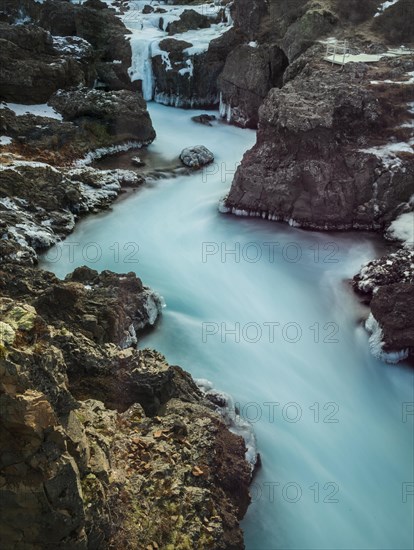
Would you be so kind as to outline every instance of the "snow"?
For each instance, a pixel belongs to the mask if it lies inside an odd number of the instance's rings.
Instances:
[[[398,2],[400,0],[387,0],[384,2],[378,7],[378,11],[375,13],[374,17],[378,17],[380,15],[386,10],[390,7]]]
[[[93,49],[91,44],[87,41],[79,37],[75,36],[53,36],[53,46],[59,53],[72,56],[76,59],[80,59],[91,53]]]
[[[183,76],[187,74],[189,79],[190,78],[193,76],[193,68],[194,70],[193,64],[191,59],[187,59],[186,61],[187,67],[179,70],[179,74]]]
[[[0,146],[10,145],[12,142],[13,141],[11,137],[3,135],[1,136],[0,137]]]
[[[374,155],[381,159],[385,167],[390,169],[395,168],[401,165],[402,163],[401,159],[398,158],[398,153],[409,153],[414,154],[414,138],[407,142],[389,143],[382,146],[378,146],[359,150],[362,152]]]
[[[21,116],[27,114],[31,114],[36,116],[52,118],[62,121],[62,116],[58,113],[52,107],[47,104],[41,104],[29,105],[13,103],[8,103],[4,102],[0,104],[0,108],[8,108],[14,112],[17,116]]]
[[[404,85],[409,85],[414,84],[414,71],[407,73],[407,76],[409,76],[409,79],[405,81],[397,81],[387,80],[379,81],[373,80],[375,81],[370,81],[370,83],[375,85],[382,84]]]
[[[8,164],[4,163],[0,164],[0,170],[10,170],[8,169],[19,171],[15,169],[26,166],[37,168],[47,168],[52,171],[59,172],[56,168],[46,163],[34,161],[17,160],[13,160],[12,164]]]
[[[393,221],[388,229],[387,233],[387,237],[403,242],[405,247],[412,247],[414,244],[414,212],[408,212],[402,214]]]

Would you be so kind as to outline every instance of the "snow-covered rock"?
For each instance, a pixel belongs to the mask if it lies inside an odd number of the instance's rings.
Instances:
[[[197,169],[214,161],[214,156],[212,152],[208,150],[205,146],[201,145],[197,145],[192,147],[186,148],[181,152],[180,156],[180,160],[188,167]]]

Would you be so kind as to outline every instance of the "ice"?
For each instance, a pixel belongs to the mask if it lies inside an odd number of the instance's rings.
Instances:
[[[371,312],[365,323],[365,327],[371,335],[369,341],[371,351],[374,356],[389,364],[395,364],[408,358],[409,354],[409,350],[407,349],[390,352],[384,351],[383,332],[378,322],[372,314]]]
[[[24,105],[26,104],[8,103],[4,102],[0,104],[0,108],[4,108],[6,107],[12,110],[17,116],[21,116],[27,114],[31,114],[36,116],[52,118],[59,120],[62,120],[62,116],[54,110],[55,109],[47,104]]]
[[[187,68],[183,68],[178,71],[180,75],[184,76],[185,75],[187,74],[189,79],[190,78],[193,76],[193,68],[194,70],[193,64],[191,59],[187,59],[189,60],[186,60]]]
[[[162,5],[168,12],[160,14],[155,13],[143,14],[141,9],[149,2],[144,0],[129,3],[132,8],[125,13],[122,19],[125,25],[133,34],[125,37],[130,40],[132,55],[132,62],[128,73],[132,81],[141,80],[143,97],[148,101],[153,100],[169,105],[181,106],[183,100],[179,97],[166,98],[164,94],[153,94],[156,87],[152,66],[152,58],[160,54],[166,71],[173,70],[169,57],[169,53],[160,48],[159,43],[167,37],[183,40],[192,44],[183,51],[189,58],[186,62],[187,66],[178,71],[182,75],[193,76],[193,62],[191,58],[196,55],[206,52],[212,39],[216,38],[228,30],[230,23],[213,23],[210,28],[193,30],[170,36],[165,30],[170,22],[178,20],[182,12],[186,9],[192,9],[207,16],[216,16],[220,6],[215,4],[188,5],[178,6]],[[213,103],[217,103],[217,98],[211,98]],[[197,100],[190,106],[197,106]]]
[[[130,77],[131,81],[142,80],[142,92],[145,100],[150,101],[153,97],[153,74],[152,70],[151,47],[152,42],[146,40],[134,35],[130,39],[132,54],[132,64],[128,72]]]
[[[144,145],[142,142],[134,141],[129,141],[119,145],[117,145],[101,148],[96,149],[87,153],[82,159],[76,161],[74,165],[78,167],[85,166],[91,164],[95,160],[102,158],[106,156],[136,148],[136,149],[140,148]]]
[[[409,85],[414,84],[414,71],[406,73],[409,78],[408,80],[402,81],[395,81],[387,79],[387,80],[378,81],[376,80],[370,81],[371,84],[377,85],[382,84],[403,85]]]

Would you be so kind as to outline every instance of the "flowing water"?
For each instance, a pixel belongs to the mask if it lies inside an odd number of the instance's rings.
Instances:
[[[116,203],[111,210],[83,220],[65,243],[45,254],[41,265],[62,277],[81,264],[119,272],[134,271],[165,298],[166,306],[157,328],[140,341],[140,346],[153,347],[164,353],[171,364],[179,364],[195,376],[211,380],[216,388],[229,392],[240,405],[241,415],[253,423],[263,464],[252,486],[252,503],[243,522],[247,550],[289,549],[398,550],[413,548],[412,518],[414,497],[409,495],[413,481],[413,416],[409,414],[413,396],[413,370],[407,367],[385,365],[372,357],[361,319],[368,316],[345,282],[362,264],[380,253],[372,236],[363,233],[329,234],[307,232],[281,224],[219,214],[217,204],[230,186],[236,164],[255,139],[255,133],[219,123],[210,128],[192,123],[189,116],[199,114],[152,104],[148,105],[158,137],[145,154],[150,165],[173,166],[182,147],[202,143],[214,152],[217,162],[202,172],[159,179]],[[109,166],[126,163],[125,156],[104,161]]]

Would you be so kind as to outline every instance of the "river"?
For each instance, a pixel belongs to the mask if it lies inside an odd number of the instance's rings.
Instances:
[[[403,365],[389,366],[375,359],[369,351],[368,338],[360,320],[368,315],[350,289],[346,279],[355,274],[363,263],[379,255],[378,241],[366,233],[328,234],[309,232],[277,223],[219,214],[217,204],[230,186],[236,164],[255,140],[255,132],[217,123],[210,127],[195,124],[190,117],[201,112],[174,109],[151,103],[149,109],[158,137],[143,156],[154,166],[173,166],[183,146],[205,144],[214,154],[217,162],[201,172],[159,179],[116,202],[111,210],[82,220],[66,241],[43,256],[41,265],[62,277],[83,263],[97,270],[135,271],[144,282],[163,295],[166,305],[157,328],[142,339],[139,346],[153,347],[165,354],[170,363],[178,364],[198,378],[209,378],[214,386],[233,395],[243,417],[253,423],[263,464],[252,485],[253,501],[243,522],[247,550],[366,550],[413,549],[412,517],[413,509],[413,416],[409,414],[413,396],[413,370]],[[126,163],[126,155],[106,160],[102,166],[118,166]]]

